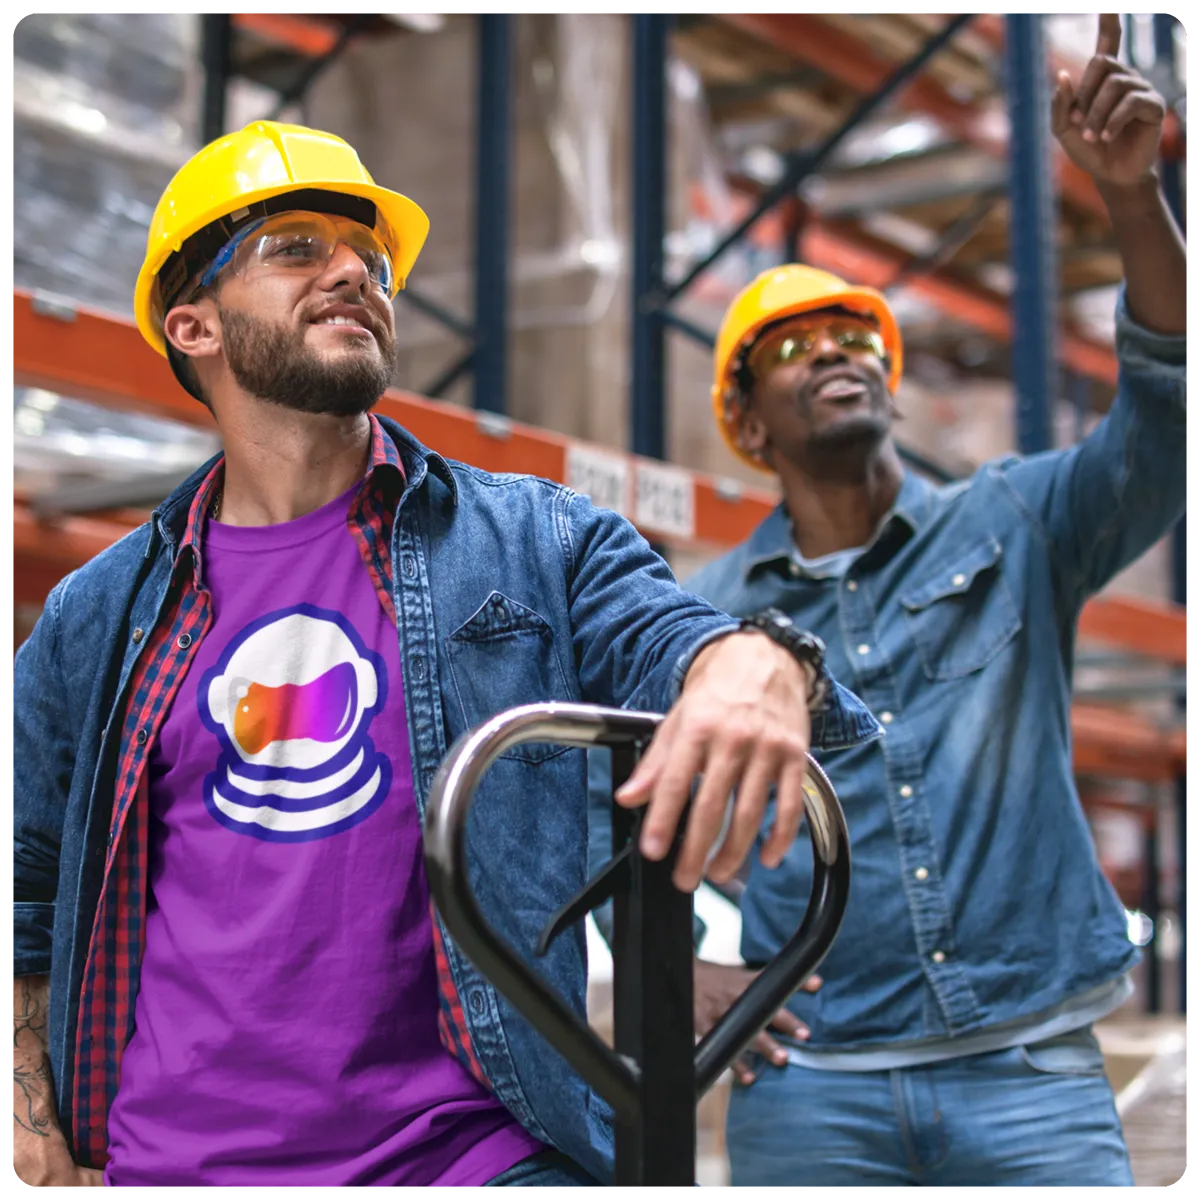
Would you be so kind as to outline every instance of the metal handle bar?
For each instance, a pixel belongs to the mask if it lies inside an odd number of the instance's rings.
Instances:
[[[430,889],[448,931],[468,957],[624,1121],[638,1118],[640,1066],[614,1052],[551,990],[489,926],[469,887],[466,862],[466,819],[477,785],[495,759],[513,746],[534,740],[581,747],[634,745],[644,749],[664,717],[582,704],[550,703],[511,708],[457,739],[432,784],[425,820],[425,857]],[[812,757],[804,790],[807,824],[814,851],[814,878],[809,904],[798,931],[695,1049],[697,1096],[703,1093],[822,960],[837,934],[848,897],[850,871],[848,837],[844,817],[833,788]]]

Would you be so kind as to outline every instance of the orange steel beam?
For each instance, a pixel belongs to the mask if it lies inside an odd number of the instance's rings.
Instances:
[[[1158,729],[1128,710],[1081,703],[1072,706],[1071,719],[1075,770],[1082,774],[1093,774],[1143,780],[1150,782],[1167,782],[1186,774],[1186,732],[1182,729],[1166,731]]]
[[[1161,660],[1175,666],[1185,666],[1187,659],[1186,630],[1186,606],[1131,597],[1104,597],[1096,597],[1083,609],[1077,630],[1081,637]]]
[[[172,419],[212,430],[214,426],[208,410],[185,393],[174,379],[165,360],[148,347],[131,321],[83,308],[74,309],[69,319],[39,311],[31,294],[17,288],[14,294],[14,369],[16,385],[42,388],[117,409]],[[489,471],[527,473],[566,483],[567,450],[574,444],[570,438],[514,422],[494,422],[479,414],[390,388],[376,407],[376,412],[392,417],[435,451]],[[745,538],[776,502],[768,492],[745,488],[740,496],[725,498],[713,477],[685,471],[690,478],[695,519],[692,537],[646,528],[658,541],[677,546],[730,546]],[[610,451],[629,465],[631,475],[644,460]]]
[[[232,19],[235,28],[258,35],[264,39],[278,43],[309,57],[318,58],[329,52],[338,41],[338,30],[333,24],[309,16],[273,13],[269,14],[233,14]]]
[[[882,56],[856,38],[823,22],[817,15],[778,13],[774,14],[720,14],[722,20],[758,38],[806,65],[813,66],[845,85],[865,94],[876,91],[893,73],[900,64]],[[956,139],[970,143],[996,157],[1007,157],[1009,140],[1006,117],[999,120],[984,115],[976,106],[957,100],[939,83],[927,74],[919,76],[896,96],[896,103],[907,111],[929,115]],[[1063,195],[1081,208],[1102,215],[1108,213],[1091,177],[1072,163],[1056,148],[1056,170]]]
[[[132,322],[80,307],[67,319],[38,311],[29,292],[14,291],[14,364],[16,385],[40,387],[121,410],[132,410],[212,429],[211,414],[179,388],[165,362],[143,340]],[[491,471],[513,471],[565,482],[567,452],[575,443],[560,435],[512,422],[498,426],[482,423],[479,414],[390,389],[377,407],[440,453]],[[1086,606],[1079,626],[1082,634],[1178,663],[1186,662],[1186,610],[1137,600],[1101,598]],[[722,548],[741,542],[777,503],[767,491],[746,488],[731,496],[707,475],[683,471],[691,480],[695,520],[693,537],[661,536],[675,546]],[[72,570],[129,529],[125,523],[75,517],[53,525],[38,523],[19,505],[17,552]],[[632,468],[643,460],[606,450]]]

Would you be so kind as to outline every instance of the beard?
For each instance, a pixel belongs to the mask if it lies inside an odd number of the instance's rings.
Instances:
[[[307,323],[295,328],[274,324],[243,311],[224,308],[217,302],[223,330],[225,359],[233,376],[243,390],[254,397],[298,412],[346,417],[359,416],[367,412],[383,394],[391,380],[397,357],[395,340],[377,325],[373,331],[380,354],[372,354],[367,347],[353,347],[329,362],[305,342]]]
[[[810,425],[808,448],[827,452],[848,451],[856,448],[869,449],[882,442],[889,435],[894,415],[894,400],[886,384],[882,379],[871,377],[862,380],[868,392],[867,405],[836,413],[820,424],[814,421],[816,405],[811,391],[806,388],[798,398],[798,408]]]

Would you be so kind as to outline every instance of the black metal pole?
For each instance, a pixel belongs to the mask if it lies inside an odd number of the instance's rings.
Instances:
[[[506,362],[509,169],[511,156],[510,18],[505,14],[482,14],[477,17],[478,39],[478,96],[477,113],[475,247],[476,275],[475,302],[475,332],[477,340],[474,360],[475,408],[500,413],[506,412]]]
[[[1160,891],[1159,842],[1157,824],[1159,818],[1157,806],[1152,814],[1144,835],[1143,849],[1144,861],[1143,892],[1141,900],[1141,909],[1153,924],[1153,934],[1146,947],[1146,1006],[1149,1013],[1158,1015],[1162,1010],[1161,912]]]
[[[201,52],[204,77],[201,137],[203,143],[207,144],[225,134],[226,114],[226,90],[231,71],[232,47],[232,17],[228,14],[203,14],[201,30]]]
[[[1050,410],[1057,387],[1057,303],[1056,211],[1052,186],[1049,97],[1041,15],[1009,14],[1006,18],[1006,70],[1011,131],[1010,232],[1010,257],[1014,275],[1012,372],[1017,401],[1017,449],[1022,453],[1036,453],[1052,445]]]
[[[928,252],[917,256],[902,265],[890,281],[881,289],[885,295],[906,285],[916,278],[930,273],[944,265],[969,241],[995,207],[1004,193],[1004,189],[994,189],[983,194],[971,208],[943,231]]]
[[[633,453],[657,459],[665,458],[665,327],[657,302],[663,283],[663,245],[666,227],[666,70],[668,17],[660,14],[634,14],[631,18],[633,24],[632,169],[632,258],[630,442]]]
[[[679,839],[674,850],[663,861],[651,862],[636,854],[631,858],[629,887],[618,891],[613,898],[614,1048],[619,1055],[640,1065],[637,1118],[615,1120],[615,1183],[619,1186],[690,1186],[695,1182],[696,1126],[696,1072],[694,1064],[692,897],[675,889],[671,881]],[[613,804],[613,856],[639,834],[642,816]],[[626,780],[636,763],[633,748],[613,746],[613,790]]]

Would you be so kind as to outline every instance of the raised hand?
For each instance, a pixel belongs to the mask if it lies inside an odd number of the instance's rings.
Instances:
[[[1119,185],[1133,184],[1149,175],[1158,157],[1166,109],[1165,101],[1139,72],[1117,60],[1122,32],[1119,14],[1101,14],[1096,49],[1076,88],[1066,70],[1059,72],[1051,109],[1052,130],[1070,159],[1098,181]]]

